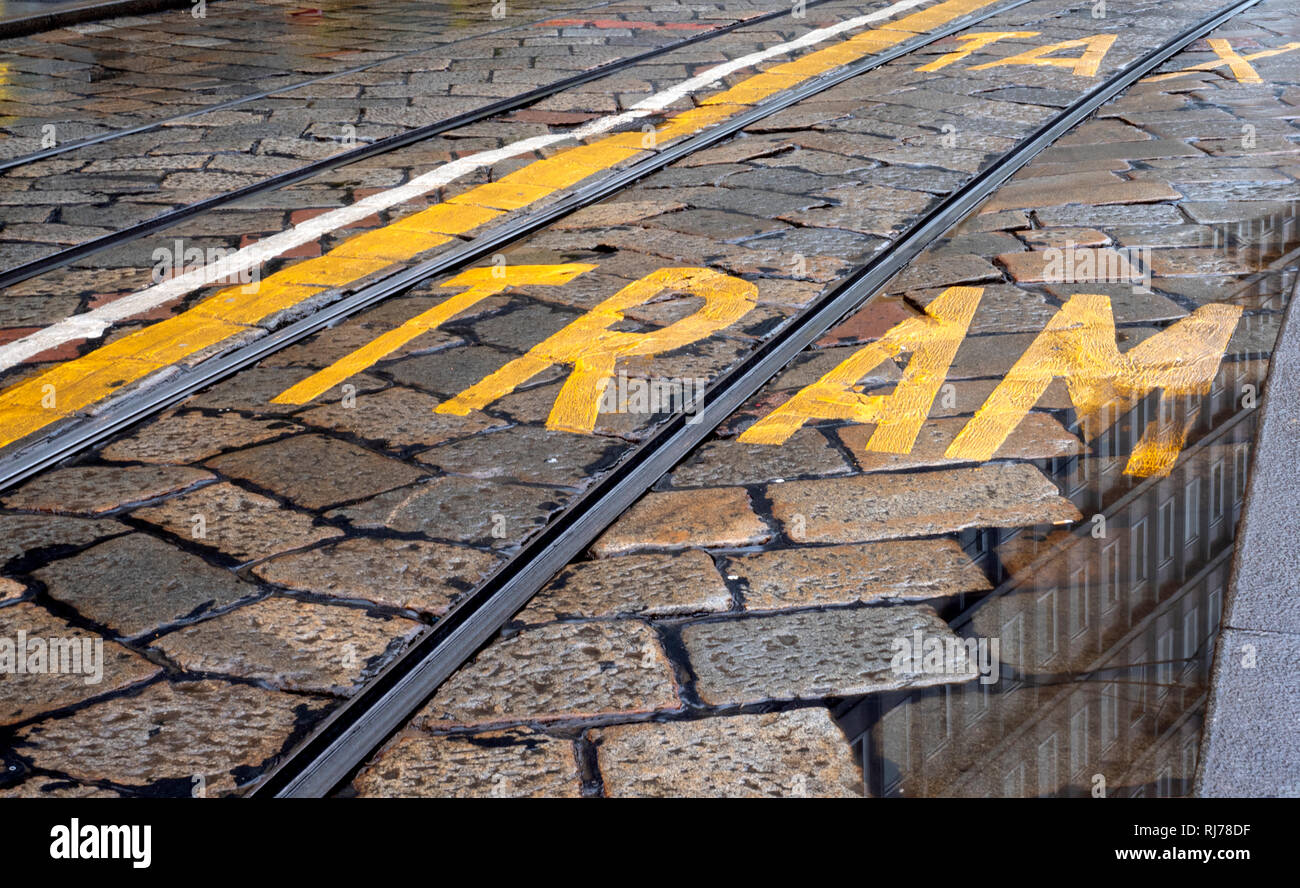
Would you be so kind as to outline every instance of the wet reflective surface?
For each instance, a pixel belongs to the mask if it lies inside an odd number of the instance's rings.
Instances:
[[[960,596],[942,612],[962,638],[997,642],[997,675],[974,682],[848,700],[834,712],[861,757],[869,796],[1043,796],[1184,797],[1192,792],[1209,689],[1210,669],[1234,556],[1233,544],[1250,473],[1259,398],[1282,311],[1296,286],[1297,227],[1294,203],[1283,212],[1231,226],[1218,226],[1206,247],[1231,257],[1249,253],[1261,272],[1240,278],[1223,301],[1247,308],[1234,338],[1252,344],[1226,356],[1207,396],[1174,402],[1153,394],[1090,444],[1093,454],[1038,463],[1086,517],[1073,530],[986,530],[964,534],[963,546],[997,586],[984,596]],[[1168,476],[1139,479],[1123,474],[1126,458],[1149,423],[1173,423],[1182,416],[1190,429],[1179,462]]]

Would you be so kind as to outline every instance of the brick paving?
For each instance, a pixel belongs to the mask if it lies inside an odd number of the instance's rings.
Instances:
[[[349,323],[192,398],[76,462],[0,496],[0,617],[40,610],[40,626],[101,636],[116,658],[98,689],[63,681],[42,710],[22,709],[3,735],[20,767],[0,792],[190,794],[196,776],[213,795],[245,786],[318,719],[469,589],[659,420],[657,415],[604,415],[589,438],[543,431],[563,373],[553,369],[469,419],[428,411],[606,296],[666,263],[715,267],[755,283],[761,315],[681,352],[629,361],[629,378],[713,376],[890,235],[782,219],[842,201],[846,180],[906,220],[1003,147],[1055,107],[1005,97],[1012,86],[1073,96],[1089,84],[1053,68],[915,73],[913,58],[836,88],[589,211],[584,225],[555,226],[507,251],[511,264],[593,260],[599,267],[566,287],[527,286],[349,380],[355,397],[335,391],[305,407],[270,403],[284,389],[337,358]],[[1013,205],[988,204],[774,380],[529,604],[356,778],[359,795],[863,794],[847,734],[827,709],[839,697],[975,679],[969,665],[947,674],[899,675],[888,662],[890,640],[914,632],[955,640],[942,615],[948,602],[989,589],[990,577],[963,548],[971,533],[987,527],[1053,529],[1084,517],[1043,465],[1089,451],[1062,385],[1049,389],[1021,430],[986,465],[950,464],[941,455],[959,417],[969,417],[1067,294],[1060,284],[1016,278],[1014,262],[1085,229],[1090,244],[1174,251],[1152,282],[1155,296],[1114,301],[1120,333],[1136,344],[1248,280],[1270,257],[1259,249],[1208,265],[1199,252],[1215,230],[1189,213],[1180,185],[1196,183],[1196,203],[1223,198],[1219,215],[1262,219],[1278,199],[1243,200],[1234,185],[1294,181],[1295,148],[1261,138],[1253,149],[1147,131],[1172,110],[1220,106],[1240,120],[1293,121],[1288,56],[1255,62],[1266,83],[1250,87],[1213,72],[1135,88],[1033,163],[1013,186],[1040,178],[1038,166],[1098,162],[1121,181],[1140,181],[1150,202],[1128,205],[1091,183],[1042,208],[1030,186]],[[985,285],[996,294],[988,321],[979,312],[914,454],[905,461],[863,450],[863,433],[844,421],[813,421],[772,457],[735,436],[801,388],[957,284]],[[1226,366],[1260,376],[1279,306],[1253,289]],[[950,119],[978,145],[907,156],[908,145]],[[654,329],[692,310],[685,298],[652,303],[630,329]],[[1266,0],[1247,21],[1268,46],[1292,19]],[[1156,15],[1115,44],[1115,62],[1173,26]],[[884,394],[901,379],[903,359],[874,368],[859,387]],[[427,286],[405,300],[413,314],[444,298]],[[1195,262],[1222,286],[1170,271]],[[957,116],[954,95],[1004,95],[972,104]],[[1185,147],[1153,152],[1143,143],[1162,139]],[[823,178],[830,187],[790,178],[796,172]],[[992,45],[990,59],[1024,48]]]

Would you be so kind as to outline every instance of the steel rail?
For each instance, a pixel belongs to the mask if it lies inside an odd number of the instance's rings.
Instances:
[[[936,206],[893,245],[820,298],[800,319],[779,331],[709,386],[692,422],[679,413],[524,545],[520,552],[425,633],[363,689],[333,712],[315,731],[289,753],[249,794],[253,796],[296,797],[324,796],[337,788],[463,664],[468,661],[539,588],[575,557],[661,477],[798,354],[853,309],[877,292],[924,248],[971,211],[1033,157],[1100,107],[1172,56],[1260,0],[1242,0],[1189,27],[1088,92]],[[694,138],[711,143],[723,136],[710,132]],[[810,94],[805,88],[799,98],[774,102],[784,107]]]
[[[6,287],[101,252],[122,245],[217,208],[256,195],[297,184],[325,172],[409,146],[441,134],[531,105],[565,90],[606,77],[655,57],[741,29],[792,14],[793,6],[699,33],[665,46],[612,61],[507,98],[372,142],[195,202],[5,270],[0,271],[0,287]],[[283,90],[276,90],[122,132],[124,136],[146,131],[174,120],[185,119],[273,95]],[[370,64],[285,88],[296,88],[369,68]],[[58,153],[58,148],[25,157],[29,163]],[[110,133],[104,137],[81,141],[82,147],[115,137]],[[15,161],[0,162],[0,172],[20,164]],[[833,0],[807,0],[805,8],[827,3]],[[378,65],[404,56],[399,55],[373,63]]]

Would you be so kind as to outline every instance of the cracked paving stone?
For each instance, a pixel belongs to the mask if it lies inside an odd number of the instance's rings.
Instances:
[[[654,216],[674,212],[685,208],[686,204],[670,200],[635,200],[607,202],[584,208],[555,223],[553,227],[559,230],[583,230],[600,227],[632,224]]]
[[[237,376],[214,385],[184,402],[182,406],[223,411],[236,410],[263,416],[285,415],[302,409],[301,405],[273,403],[273,399],[314,372],[311,367],[273,367],[257,366],[241,371]],[[365,374],[356,374],[347,381],[360,394],[386,387],[387,381]],[[318,400],[340,400],[344,395],[337,386]]]
[[[430,446],[507,425],[506,421],[474,410],[467,416],[452,416],[433,413],[442,400],[411,389],[396,387],[373,394],[358,396],[349,408],[339,404],[325,405],[297,415],[301,420],[313,425],[352,435],[390,447]]]
[[[485,346],[469,346],[426,354],[414,355],[384,364],[383,370],[398,383],[452,397],[504,366],[515,356],[509,353]],[[531,383],[539,383],[568,373],[564,366],[554,366],[532,378]]]
[[[340,598],[359,600],[436,615],[445,613],[454,599],[483,580],[499,561],[491,555],[474,549],[416,540],[366,538],[348,540],[314,549],[273,558],[255,568],[254,573],[265,581],[293,590]]]
[[[669,478],[674,488],[717,486],[735,486],[753,483],[763,483],[797,477],[820,477],[847,474],[852,470],[839,452],[821,433],[814,429],[801,429],[780,447],[742,444],[732,439],[711,442],[695,451]]]
[[[734,547],[758,544],[768,541],[772,535],[768,527],[754,512],[744,488],[712,488],[650,493],[641,499],[598,539],[590,551],[600,558],[623,554],[640,549],[680,549],[692,547]]]
[[[98,539],[126,532],[128,528],[115,520],[105,519],[97,520],[47,515],[10,515],[0,514],[0,565],[31,552],[48,549],[54,551],[83,546]]]
[[[15,787],[0,788],[0,798],[120,798],[124,797],[121,793],[93,786],[84,786],[66,780],[40,775],[36,775]]]
[[[101,450],[101,456],[108,460],[180,465],[197,462],[226,450],[258,443],[300,429],[287,423],[257,421],[235,414],[212,416],[196,413],[183,414],[169,414],[147,423],[130,436],[116,441]]]
[[[1086,282],[1090,278],[1099,278],[1104,281],[1123,280],[1141,280],[1142,271],[1131,264],[1126,254],[1109,248],[1089,248],[1079,247],[1071,250],[1069,266],[1064,263],[1060,251],[1033,251],[1008,253],[997,256],[997,260],[1008,272],[1015,281],[1025,283],[1059,282],[1068,273],[1078,282]]]
[[[987,259],[971,254],[955,254],[929,260],[923,255],[896,276],[889,284],[887,294],[899,294],[915,290],[964,285],[974,285],[985,282],[1001,282],[1002,275]]]
[[[1003,185],[981,205],[981,212],[995,212],[1011,209],[1035,209],[1076,204],[1096,206],[1101,205],[1154,203],[1181,199],[1182,195],[1168,185],[1159,181],[1126,179],[1106,171],[1100,171],[1058,176],[1041,176],[1023,179]]]
[[[418,455],[421,462],[436,466],[446,472],[480,478],[508,477],[522,482],[578,488],[587,487],[593,480],[592,475],[611,464],[625,446],[603,437],[552,431],[537,426],[516,426],[503,431],[497,431],[431,449]]]
[[[732,605],[730,593],[709,556],[700,550],[689,550],[679,555],[635,555],[604,559],[570,565],[536,595],[513,620],[528,625],[568,618],[659,617],[725,611]]]
[[[465,798],[490,797],[552,797],[577,798],[581,796],[581,778],[571,741],[552,738],[527,728],[462,736],[435,736],[413,731],[402,734],[378,754],[353,782],[359,797],[442,797]]]
[[[503,413],[519,423],[534,424],[543,424],[552,410],[563,383],[556,382],[514,392],[499,399],[492,407],[493,411]],[[640,440],[656,418],[657,414],[629,412],[618,413],[605,411],[598,414],[593,429],[594,434],[631,440]]]
[[[827,332],[815,345],[819,348],[823,348],[863,343],[880,338],[891,328],[904,321],[917,316],[917,311],[907,304],[902,299],[877,296]]]
[[[984,284],[975,314],[967,331],[968,337],[989,333],[1040,332],[1059,310],[1058,306],[1052,305],[1040,294],[1032,293],[1008,284]],[[907,294],[915,303],[926,306],[943,293],[945,289],[932,289]]]
[[[1081,514],[1036,467],[1026,464],[991,464],[975,467],[906,474],[877,474],[817,481],[791,482],[766,488],[776,516],[792,539],[802,542],[860,542],[951,533],[974,527],[1013,527],[1040,524],[1063,524],[1081,520]]]
[[[782,549],[730,556],[725,569],[743,583],[742,592],[746,612],[888,600],[915,600],[942,597],[992,588],[981,570],[972,563],[955,540],[948,539],[900,540],[850,545]]]
[[[1254,251],[1227,254],[1222,249],[1206,248],[1175,248],[1153,251],[1150,255],[1150,266],[1153,274],[1160,277],[1194,276],[1245,275],[1260,268],[1258,256]]]
[[[319,509],[347,501],[358,500],[417,481],[427,473],[401,462],[323,435],[303,435],[257,446],[210,460],[207,465],[225,475],[244,479],[309,509]]]
[[[901,454],[867,450],[867,443],[876,426],[856,425],[839,428],[835,432],[852,454],[862,472],[908,469],[960,464],[969,460],[947,459],[944,452],[967,422],[965,418],[930,419],[923,423],[914,445],[909,453]],[[1015,428],[994,455],[994,459],[1037,460],[1085,454],[1091,452],[1076,436],[1069,433],[1056,419],[1045,413],[1030,412]]]
[[[20,631],[27,634],[29,653],[25,674],[17,674],[15,662],[5,663],[5,653],[0,652],[0,725],[12,724],[150,679],[161,672],[161,667],[112,642],[102,642],[102,651],[97,653],[87,644],[101,641],[98,636],[72,626],[35,604],[21,603],[0,609],[0,638],[15,639]],[[52,646],[43,652],[44,665],[33,664],[30,659],[30,645],[34,639],[43,639],[50,645],[69,642],[77,648],[55,651]],[[16,655],[10,650],[10,660]]]
[[[913,672],[909,661],[896,670],[891,664],[896,652],[895,639],[912,639],[918,630],[923,637],[944,640],[957,638],[931,608],[921,606],[902,605],[889,607],[866,607],[776,614],[689,624],[681,634],[696,680],[696,692],[706,705],[734,705],[787,700],[818,700],[832,696],[854,696],[904,688],[970,681],[978,676],[973,665],[963,660],[953,664],[954,669]]]
[[[187,672],[216,673],[242,678],[260,680],[280,690],[316,692],[347,696],[354,691],[386,661],[388,653],[407,641],[424,627],[420,623],[400,618],[372,616],[357,608],[303,602],[286,598],[271,598],[244,606],[227,613],[165,635],[152,644]]]
[[[336,528],[316,525],[311,517],[285,508],[271,499],[247,491],[231,483],[222,482],[179,496],[159,505],[135,510],[133,516],[198,544],[214,548],[240,561],[259,559],[341,535],[342,531]]]
[[[431,730],[508,722],[546,722],[566,719],[640,715],[681,708],[673,671],[652,629],[639,621],[555,623],[496,640],[443,684],[415,720],[414,726]]]
[[[178,492],[215,476],[200,469],[169,467],[108,467],[92,466],[65,468],[41,475],[4,497],[0,502],[4,507],[60,514],[97,515],[131,504]]]
[[[589,732],[597,747],[597,760],[607,797],[862,797],[865,788],[853,746],[825,709],[807,708],[778,713],[718,717],[687,721],[618,725]]]
[[[328,518],[342,518],[361,528],[386,528],[400,532],[420,533],[430,537],[470,543],[489,541],[495,546],[513,546],[518,544],[529,530],[541,524],[566,501],[568,493],[558,490],[449,476],[381,494],[373,498],[326,514]]]
[[[81,615],[126,637],[138,636],[159,627],[221,607],[257,594],[258,589],[238,579],[234,574],[211,565],[160,540],[139,532],[107,541],[69,558],[59,560],[34,573],[35,578],[46,584],[50,596],[76,609]]]
[[[1156,226],[1185,224],[1186,219],[1176,207],[1166,204],[1145,205],[1112,205],[1102,206],[1080,205],[1050,206],[1034,210],[1034,215],[1042,227],[1090,227],[1107,229],[1117,225],[1129,225]]]
[[[322,702],[306,697],[239,684],[209,681],[152,684],[140,692],[87,707],[66,718],[43,721],[23,729],[18,735],[19,753],[33,760],[36,766],[84,780],[105,781],[128,786],[145,786],[165,780],[181,781],[187,796],[195,776],[203,775],[209,793],[227,793],[250,781],[249,773],[282,751],[297,725],[318,714]]]

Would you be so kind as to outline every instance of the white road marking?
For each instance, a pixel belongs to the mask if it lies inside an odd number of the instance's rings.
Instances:
[[[902,0],[880,10],[809,32],[802,37],[727,61],[632,105],[628,111],[596,119],[569,132],[523,139],[498,149],[485,151],[454,160],[396,187],[366,197],[346,207],[334,209],[233,252],[217,262],[210,263],[91,310],[70,317],[0,347],[0,372],[45,351],[77,339],[98,337],[114,324],[151,310],[209,284],[261,266],[264,262],[373,214],[421,196],[481,168],[567,140],[579,140],[601,134],[622,125],[652,115],[702,89],[713,87],[721,78],[774,57],[802,49],[923,4],[930,0]]]

